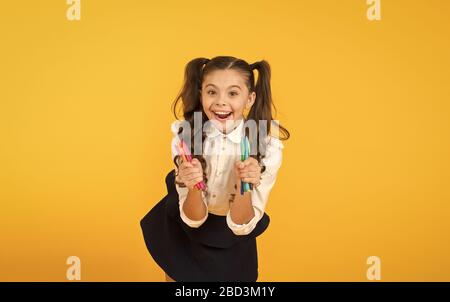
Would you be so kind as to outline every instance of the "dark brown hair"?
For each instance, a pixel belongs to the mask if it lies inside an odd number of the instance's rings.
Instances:
[[[257,123],[263,121],[267,121],[267,133],[269,136],[272,123],[277,123],[273,120],[272,107],[277,112],[272,100],[270,80],[271,76],[271,71],[270,66],[267,61],[263,60],[250,64],[244,60],[229,56],[218,56],[211,59],[203,58],[196,58],[192,60],[186,65],[184,77],[184,85],[172,104],[172,110],[177,120],[177,106],[181,99],[184,119],[190,124],[192,130],[194,127],[194,112],[202,112],[202,129],[208,118],[203,109],[201,102],[201,97],[200,92],[204,78],[209,73],[216,70],[234,69],[243,75],[246,84],[250,93],[255,92],[256,98],[245,120],[253,120]],[[277,124],[280,134],[280,140],[287,140],[290,136],[289,131],[279,124]],[[203,171],[203,177],[206,184],[206,161],[202,155],[193,155],[199,160],[202,165]],[[259,132],[257,135],[257,152],[256,156],[251,156],[257,159],[260,164],[263,157],[260,152]],[[253,70],[258,70],[258,76],[256,84]],[[175,156],[174,163],[178,168],[178,156]],[[193,143],[195,133],[191,131],[191,140]],[[206,136],[202,131],[202,145]],[[183,128],[180,128],[178,134],[182,132]],[[193,144],[191,144],[191,152],[193,149]],[[266,167],[262,167],[263,173]]]

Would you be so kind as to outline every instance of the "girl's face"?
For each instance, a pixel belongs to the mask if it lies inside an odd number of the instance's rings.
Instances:
[[[209,120],[226,131],[229,127],[234,125],[236,121],[238,121],[243,118],[244,109],[250,109],[254,102],[256,97],[256,92],[250,93],[245,83],[245,79],[242,74],[237,71],[230,69],[224,70],[215,70],[206,75],[202,84],[201,95],[201,100],[203,109]]]

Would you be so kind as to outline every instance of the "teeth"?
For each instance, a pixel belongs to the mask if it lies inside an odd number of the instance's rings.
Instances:
[[[217,111],[214,113],[223,115],[228,114],[232,112],[219,112]]]

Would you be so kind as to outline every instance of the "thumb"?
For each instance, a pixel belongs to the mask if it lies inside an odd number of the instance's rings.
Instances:
[[[245,166],[243,162],[241,161],[236,161],[235,166],[237,167],[235,168],[241,169]]]
[[[196,167],[201,166],[201,165],[200,161],[196,158],[193,158],[191,162],[192,165]]]

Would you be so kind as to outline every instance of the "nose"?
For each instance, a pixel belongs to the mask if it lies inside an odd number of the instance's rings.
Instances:
[[[226,106],[226,101],[225,103],[224,97],[220,97],[222,98],[218,98],[215,102],[215,105],[218,106]]]

